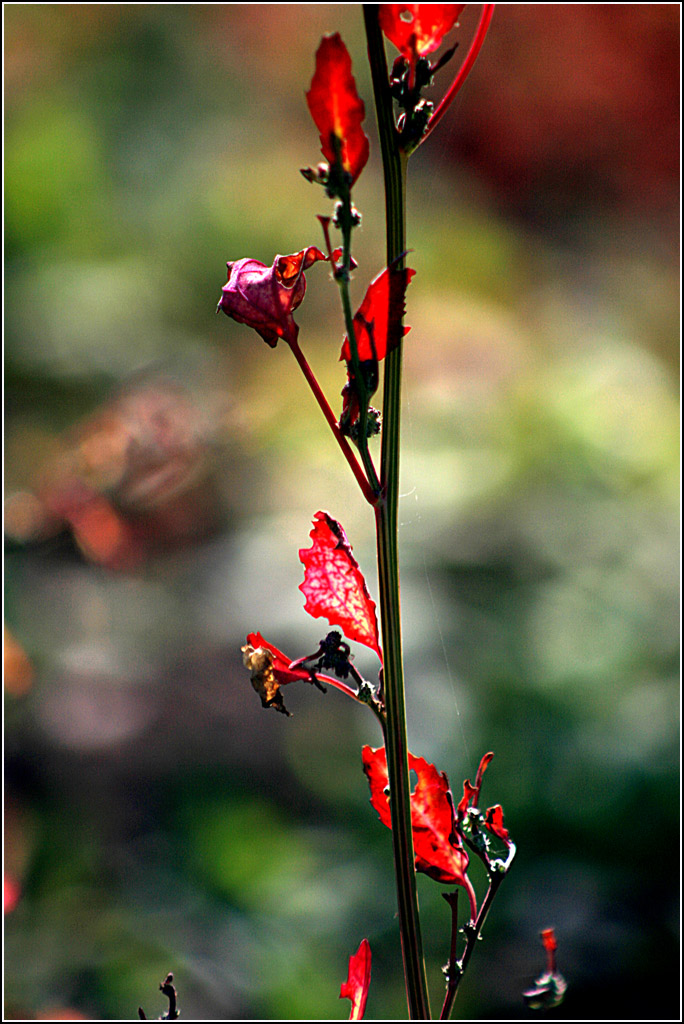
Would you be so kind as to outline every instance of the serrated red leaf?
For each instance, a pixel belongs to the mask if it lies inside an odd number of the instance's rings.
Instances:
[[[351,69],[351,58],[339,34],[324,36],[316,54],[316,66],[310,89],[306,96],[309,109],[320,135],[322,153],[331,166],[337,159],[333,139],[337,140],[342,167],[351,175],[353,185],[368,160],[369,150],[369,141],[361,126],[365,116],[365,107],[357,92],[356,85]]]
[[[384,269],[370,284],[363,301],[353,319],[355,337],[360,361],[375,359],[379,361],[398,345],[400,339],[408,333],[411,327],[405,326],[400,327],[403,315],[406,289],[416,272],[409,268],[399,268],[394,264]],[[350,363],[351,358],[351,349],[349,339],[345,337],[340,358]]]
[[[363,939],[356,953],[350,956],[347,981],[341,984],[340,998],[349,998],[352,1004],[349,1020],[361,1020],[365,1011],[371,974],[371,950],[367,939]]]
[[[439,47],[445,34],[451,30],[466,4],[383,4],[380,5],[379,24],[386,37],[410,60],[429,54]]]
[[[299,588],[306,598],[305,609],[313,617],[325,617],[332,626],[338,626],[348,639],[364,644],[374,650],[382,661],[382,655],[379,643],[376,607],[370,596],[363,576],[354,557],[351,547],[342,526],[325,511],[315,513],[311,535],[312,547],[299,550],[299,556],[305,568],[305,578]]]
[[[471,914],[476,909],[473,888],[467,876],[468,856],[457,833],[453,801],[447,776],[423,759],[408,753],[409,769],[417,774],[418,781],[411,795],[411,812],[416,869],[444,884],[459,884],[467,889],[471,903]],[[372,806],[376,809],[383,824],[391,828],[391,815],[388,794],[388,773],[385,747],[373,749],[366,745],[362,750],[363,767],[369,781]]]

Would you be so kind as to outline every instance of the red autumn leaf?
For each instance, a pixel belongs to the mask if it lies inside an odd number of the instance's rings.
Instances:
[[[322,153],[331,166],[337,161],[334,139],[339,147],[339,156],[343,167],[351,176],[353,185],[368,160],[369,150],[369,141],[361,126],[365,116],[365,107],[357,92],[355,81],[351,71],[351,58],[339,34],[324,36],[316,54],[316,66],[310,89],[306,96],[309,109],[320,135]]]
[[[510,844],[510,838],[509,833],[504,824],[503,810],[501,805],[496,805],[487,809],[483,822],[484,825],[488,830],[508,844]]]
[[[297,340],[298,327],[293,318],[293,312],[302,302],[306,288],[304,273],[313,263],[329,259],[313,245],[297,253],[283,256],[277,254],[271,267],[249,258],[227,263],[228,279],[222,290],[222,295],[217,308],[236,321],[254,328],[271,347],[275,347],[279,338],[283,338],[287,343]]]
[[[418,781],[411,795],[411,811],[416,869],[444,884],[457,884],[466,888],[470,900],[472,917],[476,916],[475,896],[466,872],[468,865],[468,856],[456,831],[453,800],[446,774],[438,771],[434,765],[409,753],[408,757],[409,769],[417,774]],[[391,828],[391,814],[387,791],[388,773],[385,748],[373,749],[366,745],[362,752],[364,771],[368,777],[371,793],[371,803],[378,813],[383,824]]]
[[[338,626],[348,639],[364,644],[374,650],[382,661],[375,605],[370,596],[363,576],[354,557],[349,542],[341,525],[326,512],[320,511],[315,514],[310,537],[313,543],[310,549],[300,549],[299,556],[305,568],[305,576],[300,588],[306,599],[305,610],[314,617],[325,617],[332,626]]]
[[[415,273],[411,268],[400,268],[393,264],[385,269],[370,283],[363,301],[353,319],[355,337],[360,361],[383,359],[388,351],[395,349],[400,340],[411,329],[406,326],[399,328],[404,311],[405,291]],[[345,337],[340,359],[351,362],[351,349],[349,339]]]
[[[386,36],[408,60],[412,60],[433,52],[440,46],[444,35],[451,30],[466,4],[380,4],[379,25]]]
[[[347,981],[341,984],[340,998],[349,998],[352,1004],[349,1020],[361,1020],[365,1011],[371,974],[371,950],[367,939],[363,939],[356,953],[350,956]]]

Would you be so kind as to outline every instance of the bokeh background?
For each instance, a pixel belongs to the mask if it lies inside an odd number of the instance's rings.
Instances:
[[[141,1003],[151,1017],[165,1009],[158,982],[173,969],[186,1019],[345,1019],[349,1005],[337,999],[350,954],[367,935],[374,955],[368,1018],[404,1017],[389,838],[369,804],[359,747],[381,742],[373,717],[335,692],[289,687],[290,719],[262,710],[239,657],[246,633],[256,629],[295,658],[314,649],[326,626],[304,614],[298,548],[307,546],[311,516],[322,507],[342,521],[374,592],[373,522],[285,345],[272,351],[250,330],[214,313],[229,258],[271,259],[322,241],[316,216],[331,205],[297,170],[321,159],[304,99],[321,33],[340,30],[351,52],[372,140],[372,157],[355,190],[364,223],[355,238],[357,304],[384,261],[381,178],[359,5],[8,5],[4,6],[6,135],[5,992],[7,1019],[132,1019]],[[679,5],[512,5],[499,5],[482,57],[439,130],[410,163],[408,222],[414,280],[408,294],[401,532],[410,747],[448,773],[456,793],[489,748],[497,753],[484,784],[484,803],[502,803],[519,852],[459,996],[456,1015],[466,1019],[531,1017],[520,995],[544,966],[539,929],[555,925],[568,995],[558,1019],[675,1019],[679,998],[678,581],[678,233]],[[343,380],[338,354],[342,331],[336,289],[321,266],[311,269],[299,338],[335,407]],[[419,879],[433,1002],[440,1005],[448,946],[448,910],[435,883]],[[478,11],[468,5],[460,24],[466,41]],[[359,650],[358,668],[371,675],[374,661]]]

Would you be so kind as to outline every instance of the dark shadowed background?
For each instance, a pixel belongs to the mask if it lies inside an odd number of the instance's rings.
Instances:
[[[5,1016],[10,1019],[133,1019],[140,1003],[154,1017],[165,1007],[157,985],[173,969],[185,1019],[344,1019],[349,1007],[337,999],[350,954],[367,935],[374,955],[368,1018],[405,1016],[388,834],[370,807],[359,748],[381,742],[373,717],[335,692],[289,687],[290,719],[262,710],[239,658],[246,634],[257,629],[294,658],[314,650],[326,626],[304,614],[299,556],[318,508],[341,519],[374,592],[373,521],[285,345],[272,351],[249,329],[214,313],[228,261],[248,256],[264,261],[322,242],[316,213],[330,213],[330,201],[298,173],[321,158],[304,99],[321,33],[340,30],[352,56],[373,150],[354,192],[364,223],[355,238],[355,303],[384,261],[381,176],[359,5],[7,5],[5,11],[6,913]],[[432,139],[411,159],[407,232],[416,276],[408,292],[401,531],[410,747],[448,773],[456,794],[487,749],[496,752],[484,782],[484,804],[502,803],[519,851],[458,997],[457,1017],[507,1019],[530,1017],[520,995],[544,966],[539,929],[555,925],[569,995],[558,1019],[665,1019],[679,1012],[678,347],[679,5],[501,5],[473,74]],[[336,409],[343,382],[339,298],[324,266],[316,266],[299,314],[300,340]],[[435,883],[419,879],[434,1005],[441,1003],[449,912]],[[469,39],[477,12],[468,5],[457,38]],[[374,660],[360,649],[356,664],[370,675]]]

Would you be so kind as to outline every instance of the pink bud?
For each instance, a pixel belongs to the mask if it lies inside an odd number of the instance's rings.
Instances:
[[[296,342],[299,329],[293,318],[293,312],[302,302],[306,288],[304,273],[314,262],[329,259],[313,245],[295,254],[275,257],[271,267],[249,258],[227,263],[228,279],[222,290],[222,295],[217,308],[238,322],[254,328],[271,347],[275,347],[279,338],[283,338],[287,343]]]

